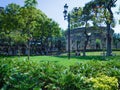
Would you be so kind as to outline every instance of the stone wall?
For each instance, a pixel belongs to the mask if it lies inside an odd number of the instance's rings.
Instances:
[[[89,36],[88,46],[87,44],[87,49],[101,49],[106,48],[106,28],[105,27],[93,28],[95,27],[90,27],[88,28],[87,29],[87,33],[88,33],[92,34]],[[85,28],[83,27],[81,28],[79,28],[71,30],[70,39],[70,49],[71,51],[78,50],[82,50],[84,46],[84,43],[86,39],[84,32]],[[68,50],[68,43],[67,32],[66,35],[66,50]],[[111,28],[111,38],[114,32]]]

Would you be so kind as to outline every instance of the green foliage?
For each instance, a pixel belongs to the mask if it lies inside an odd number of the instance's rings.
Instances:
[[[92,88],[94,89],[92,90],[116,90],[118,87],[118,82],[117,78],[113,77],[109,77],[104,75],[100,75],[99,77],[87,79],[89,80],[87,81],[93,84]]]
[[[99,44],[101,43],[101,40],[100,39],[96,39],[96,43]]]
[[[110,29],[111,27],[109,26],[115,26],[114,15],[112,10],[113,9],[111,8],[116,6],[116,1],[118,0],[93,0],[91,1],[85,5],[84,10],[83,8],[84,12],[88,12],[88,14],[92,14],[93,18],[92,17],[93,23],[93,25],[98,26],[100,24],[105,23],[107,27],[107,38],[112,38],[108,35],[110,35]],[[107,56],[111,56],[112,51],[111,48],[111,39],[106,39],[108,40],[107,43],[108,41],[107,46]]]
[[[81,21],[79,21],[82,14],[82,8],[81,7],[77,8],[76,7],[74,8],[73,9],[70,14],[71,16],[71,21],[70,19],[71,23],[70,21],[71,26],[71,30],[72,29],[82,26]]]
[[[37,0],[24,0],[25,6],[26,7],[36,7],[37,3],[38,4]]]
[[[18,29],[18,19],[17,21],[18,17],[16,16],[18,16],[20,8],[20,6],[12,3],[13,4],[8,4],[8,6],[6,6],[6,8],[2,11],[4,12],[0,13],[0,17],[1,15],[0,19],[2,23],[0,24],[2,32],[5,32],[5,34],[9,34],[11,32],[16,30],[14,29]]]
[[[42,11],[34,7],[35,3],[36,5],[36,0],[25,0],[25,5],[27,6],[21,7],[19,5],[15,4],[12,3],[7,5],[5,9],[3,9],[3,10],[0,14],[0,30],[2,33],[0,35],[0,39],[5,39],[4,41],[10,40],[8,41],[11,42],[11,41],[18,44],[22,42],[23,44],[27,44],[25,43],[28,42],[28,39],[33,38],[38,39],[42,38],[43,39],[48,39],[48,37],[53,36],[59,36],[60,34],[60,30],[61,30],[57,22],[53,21],[53,20],[48,18]]]
[[[79,63],[75,65],[69,66],[71,67],[66,67],[62,65],[49,62],[41,62],[32,61],[24,59],[25,60],[9,59],[5,59],[1,58],[0,61],[0,88],[4,90],[7,89],[17,90],[16,89],[22,90],[26,90],[30,89],[37,90],[77,90],[116,90],[118,89],[118,85],[120,85],[120,62],[118,61],[101,62],[97,61],[90,61],[83,64],[84,63]]]
[[[38,64],[34,62],[25,60],[21,61],[6,59],[2,60],[0,62],[1,67],[0,65],[0,84],[2,89],[6,89],[10,88],[11,89],[18,89],[22,90],[24,89],[41,88],[48,88],[50,90],[49,88],[50,88],[58,83],[57,78],[58,80],[60,74],[59,70],[63,69],[62,68],[61,66],[58,66],[51,64],[48,62],[41,65]]]

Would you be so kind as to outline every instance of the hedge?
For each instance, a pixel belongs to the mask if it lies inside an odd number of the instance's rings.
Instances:
[[[92,61],[82,64],[84,63],[78,63],[69,67],[67,67],[53,63],[49,62],[39,63],[37,63],[33,61],[24,60],[20,61],[21,60],[5,59],[0,59],[0,89],[3,90],[32,90],[30,89],[35,90],[116,90],[120,89],[120,62],[118,61],[107,61],[109,62],[103,61],[105,62],[97,61]]]

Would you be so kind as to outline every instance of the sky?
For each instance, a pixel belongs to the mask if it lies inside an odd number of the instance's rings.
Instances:
[[[68,11],[70,11],[74,8],[72,7],[82,7],[88,2],[92,0],[37,0],[38,2],[37,8],[38,8],[45,13],[48,17],[53,19],[54,21],[58,22],[58,23],[62,29],[67,29],[67,21],[65,21],[63,15],[64,6],[67,2],[67,4],[69,7],[68,6]],[[24,4],[24,0],[0,0],[0,7],[4,7],[9,4],[11,3],[15,3],[20,5],[23,6]],[[115,23],[117,23],[115,28],[114,29],[116,33],[120,33],[120,24],[119,26],[118,22]],[[116,3],[118,7],[114,8],[113,11],[114,12],[116,12],[118,9],[119,6],[120,8],[120,0],[116,0],[118,1]],[[116,21],[120,20],[120,15],[116,15],[116,13],[115,13],[115,17]]]

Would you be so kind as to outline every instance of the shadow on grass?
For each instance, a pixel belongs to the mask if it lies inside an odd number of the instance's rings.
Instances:
[[[113,56],[109,57],[103,56],[71,56],[70,59],[74,59],[83,60],[98,60],[102,61],[109,60],[115,57]],[[63,59],[68,59],[69,61],[68,56],[53,56],[55,57]]]
[[[16,56],[4,55],[0,55],[0,58],[10,58],[12,59],[18,57],[20,56]]]
[[[120,60],[120,56],[108,56],[110,57],[103,56],[97,55],[99,56],[77,56],[71,55],[70,60],[76,60],[74,59],[79,60],[84,60],[82,61],[86,60],[84,61],[89,60],[97,60],[101,61],[112,60]],[[54,59],[52,60],[51,61],[49,56],[46,60],[46,57],[44,60],[40,60],[40,62],[48,61],[57,62],[60,60],[60,61],[63,60],[69,60],[67,55],[62,55],[58,56],[52,56],[50,57],[54,57],[57,59],[52,58]],[[18,56],[0,56],[0,59],[6,58],[13,59],[19,58]],[[27,56],[20,56],[20,58],[22,58],[24,57],[27,58]],[[35,56],[29,56],[32,57],[37,57]],[[38,60],[40,58],[38,55]],[[60,59],[57,60],[58,57]]]

